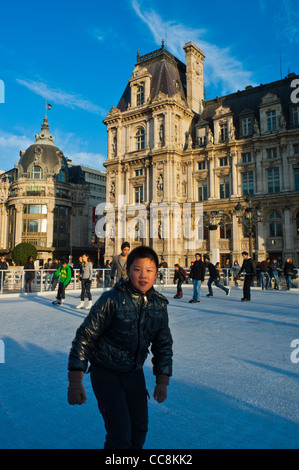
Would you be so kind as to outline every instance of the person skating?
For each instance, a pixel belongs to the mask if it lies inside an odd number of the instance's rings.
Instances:
[[[86,253],[82,255],[81,287],[81,300],[80,304],[75,308],[80,309],[84,307],[84,303],[85,295],[88,299],[88,303],[86,307],[86,309],[90,309],[92,305],[92,297],[90,289],[93,272],[93,267],[89,257]]]
[[[25,293],[32,292],[32,284],[35,277],[35,273],[34,266],[33,256],[29,256],[24,266],[25,274]]]
[[[159,265],[159,273],[160,283],[163,284],[165,279],[166,271],[167,267],[168,269],[168,264],[165,260],[164,257],[161,257],[161,261]]]
[[[295,279],[296,274],[295,267],[291,259],[292,258],[287,258],[283,268],[284,274],[286,280],[287,290],[290,290],[290,288],[294,288],[296,287],[294,283],[293,282],[294,277]]]
[[[114,256],[112,261],[111,268],[111,277],[116,282],[120,280],[120,278],[124,278],[123,279],[127,278],[127,258],[130,251],[130,244],[127,242],[123,242],[121,246],[121,253],[118,255]],[[116,279],[113,278],[116,276]]]
[[[253,279],[253,278],[256,274],[256,270],[254,261],[249,257],[248,252],[244,251],[242,252],[243,262],[241,268],[239,272],[239,277],[244,270],[245,276],[244,275],[243,294],[243,298],[240,300],[243,302],[252,300],[251,299],[250,286],[251,286]]]
[[[183,282],[187,281],[186,280],[186,276],[185,271],[179,264],[174,264],[175,270],[173,282],[175,283],[177,280],[177,294],[173,297],[176,298],[181,298],[183,297],[182,286]]]
[[[260,277],[262,288],[262,290],[267,290],[270,286],[271,284],[269,272],[270,259],[266,259],[260,262],[259,263],[260,273]]]
[[[153,288],[158,271],[158,258],[153,249],[141,245],[130,253],[127,260],[128,279],[121,279],[111,290],[104,292],[92,307],[87,317],[78,329],[69,354],[68,367],[68,402],[72,405],[86,403],[86,395],[83,383],[84,372],[90,371],[91,382],[106,429],[105,449],[142,449],[148,429],[148,415],[147,392],[143,370],[143,366],[151,346],[153,370],[156,380],[154,397],[160,404],[166,399],[169,378],[172,374],[172,338],[168,323],[167,299]]]
[[[208,269],[210,277],[209,276],[208,284],[208,288],[209,292],[206,297],[212,297],[213,295],[212,283],[214,283],[217,287],[225,292],[227,296],[230,294],[230,288],[225,287],[220,284],[220,280],[219,273],[215,266],[211,263],[209,257],[205,255],[205,263]]]
[[[238,281],[237,277],[239,272],[241,268],[237,260],[235,260],[231,269],[231,270],[233,277],[235,286],[238,286]]]
[[[199,253],[195,253],[195,261],[191,267],[190,273],[189,276],[193,281],[193,294],[192,299],[188,302],[191,303],[196,303],[200,302],[201,286],[202,282],[204,281],[205,271],[205,266],[203,262]]]
[[[0,261],[0,292],[4,283],[6,272],[8,268],[8,265],[6,261],[5,256],[1,256]]]
[[[270,272],[270,277],[273,277],[274,281],[274,288],[275,290],[279,290],[279,283],[278,278],[279,274],[280,266],[276,258],[275,258],[271,261],[270,262],[269,266]]]
[[[57,296],[56,300],[52,302],[54,305],[61,305],[64,303],[65,297],[65,292],[66,288],[70,282],[71,280],[71,269],[66,259],[62,259],[61,261],[61,265],[54,274],[53,277],[55,279],[59,279],[58,287]]]

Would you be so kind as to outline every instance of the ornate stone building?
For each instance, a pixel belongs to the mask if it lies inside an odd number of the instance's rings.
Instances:
[[[107,172],[106,245],[106,257],[118,252],[124,239],[130,241],[132,247],[142,244],[149,244],[172,265],[177,262],[188,267],[196,251],[212,255],[214,261],[241,260],[241,252],[245,249],[261,260],[268,255],[284,260],[289,255],[298,266],[299,240],[299,104],[292,101],[291,97],[293,80],[299,76],[290,73],[285,79],[256,87],[249,86],[243,91],[205,101],[203,75],[204,53],[190,41],[184,46],[186,65],[169,53],[164,47],[143,56],[137,55],[137,62],[123,94],[117,106],[111,109],[104,121],[108,132],[108,155],[105,164]],[[240,214],[241,206],[245,211]],[[194,239],[196,243],[188,243]]]
[[[77,255],[90,244],[90,235],[86,229],[90,215],[87,209],[88,205],[89,187],[86,183],[80,166],[69,166],[64,154],[54,143],[54,137],[50,133],[46,115],[40,133],[35,136],[35,142],[25,151],[21,151],[19,163],[11,170],[0,175],[0,252],[10,253],[14,246],[22,242],[27,242],[35,245],[38,251],[38,259],[44,261],[53,254],[59,258],[65,255]]]

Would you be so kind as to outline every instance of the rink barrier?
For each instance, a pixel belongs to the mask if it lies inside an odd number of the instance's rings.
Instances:
[[[0,296],[4,294],[25,294],[25,275],[26,271],[33,271],[35,275],[31,285],[33,293],[44,293],[53,291],[49,284],[50,279],[56,270],[46,269],[36,269],[26,270],[18,267],[5,270],[0,270]],[[94,268],[91,285],[91,289],[101,289],[105,290],[111,288],[113,284],[109,275],[110,269],[104,268]],[[155,284],[157,286],[174,287],[173,281],[175,270],[174,268],[160,268]],[[220,281],[226,286],[235,286],[233,275],[230,268],[221,268],[220,277]],[[69,285],[67,286],[67,290],[81,290],[80,269],[74,269],[74,274]],[[283,272],[280,272],[278,279],[280,289],[286,289],[286,282]],[[188,279],[190,271],[190,268],[184,268],[187,274],[188,285],[192,287],[192,280]],[[254,287],[260,287],[259,276],[254,278]],[[298,279],[299,269],[296,269],[297,274],[297,278],[292,280],[298,289]],[[205,279],[202,285],[206,285],[209,277],[208,270],[206,270]],[[245,276],[242,272],[241,278],[238,282],[240,287]],[[272,277],[271,282],[271,287],[274,287],[274,280]],[[59,287],[56,285],[55,290]],[[183,285],[186,286],[185,282]]]

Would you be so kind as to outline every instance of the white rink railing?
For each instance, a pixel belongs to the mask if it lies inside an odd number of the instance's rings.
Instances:
[[[29,284],[26,285],[26,272],[34,272],[34,278],[31,283],[31,292],[42,293],[53,291],[57,289],[57,284],[53,286],[52,279],[55,270],[43,269],[26,270],[21,268],[10,268],[6,270],[0,270],[0,295],[16,293],[23,294],[29,292]],[[93,269],[93,273],[91,289],[109,289],[113,284],[109,274],[111,269],[98,268],[100,269]],[[161,268],[159,271],[155,285],[174,286],[173,280],[175,271],[174,268]],[[234,278],[230,268],[222,268],[220,274],[220,280],[224,285],[229,286],[235,285]],[[74,269],[74,274],[69,285],[67,287],[68,290],[81,290],[80,269]],[[286,281],[282,270],[278,276],[279,288],[286,289]],[[254,278],[254,286],[261,287],[259,276]],[[298,289],[298,279],[299,269],[296,269],[297,274],[297,278],[292,281]],[[206,284],[209,277],[208,271],[206,271],[204,285]],[[242,285],[244,273],[237,284]],[[189,268],[184,268],[187,273],[187,281],[190,270]],[[271,280],[271,287],[275,286],[273,277]],[[192,280],[190,279],[187,284],[192,285]]]

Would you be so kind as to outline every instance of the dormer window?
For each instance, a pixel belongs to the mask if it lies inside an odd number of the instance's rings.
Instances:
[[[267,130],[269,131],[278,129],[277,128],[277,115],[276,110],[274,110],[266,112],[267,124]]]
[[[30,179],[42,179],[43,177],[43,170],[40,166],[34,165],[31,170],[30,173]]]
[[[219,127],[220,129],[220,133],[219,138],[220,142],[224,142],[224,141],[228,140],[228,124],[226,121],[225,123],[221,123]]]
[[[66,182],[67,179],[66,172],[64,169],[60,169],[59,173],[58,174],[58,178],[57,178],[59,182]]]
[[[243,117],[241,121],[241,128],[242,136],[244,137],[252,135],[253,129],[253,121],[252,117]]]
[[[145,92],[144,85],[140,85],[139,87],[138,85],[136,97],[136,102],[137,106],[140,106],[144,104]]]
[[[299,126],[299,106],[297,106],[292,108],[292,124],[295,126]]]

